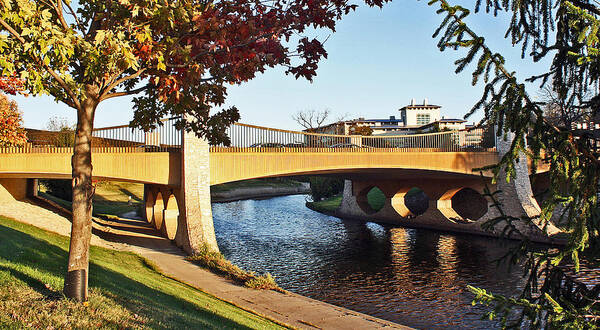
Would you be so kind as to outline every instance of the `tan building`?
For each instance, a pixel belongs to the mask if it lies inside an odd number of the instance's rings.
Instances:
[[[394,135],[413,134],[419,132],[434,131],[437,127],[441,130],[457,130],[464,129],[466,121],[458,119],[444,119],[440,114],[441,110],[441,106],[431,104],[425,99],[422,104],[416,104],[413,98],[410,104],[399,109],[400,117],[392,116],[386,119],[366,119],[362,117],[350,120],[337,122],[310,130],[317,133],[328,134],[348,135],[350,131],[350,127],[354,125],[361,126],[369,126],[373,131],[372,135]]]

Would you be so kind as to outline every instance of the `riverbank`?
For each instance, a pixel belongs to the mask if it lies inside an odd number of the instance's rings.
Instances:
[[[326,215],[335,216],[337,208],[339,208],[342,200],[342,196],[338,195],[339,196],[334,196],[321,201],[315,202],[310,202],[308,201],[305,203],[306,207],[314,211],[319,212]]]
[[[291,195],[304,194],[310,193],[310,188],[309,184],[289,179],[255,179],[245,181],[228,183],[211,187],[211,198],[212,202],[217,203],[229,202],[248,199],[257,199]]]

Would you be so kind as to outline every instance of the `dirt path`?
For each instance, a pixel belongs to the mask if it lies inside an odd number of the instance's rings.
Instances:
[[[400,325],[292,293],[281,293],[273,291],[255,290],[239,286],[224,278],[220,277],[185,260],[185,256],[180,249],[173,245],[170,241],[159,236],[157,232],[144,221],[131,219],[104,220],[95,219],[92,244],[99,246],[136,253],[156,264],[164,274],[231,303],[241,308],[296,328],[315,329],[362,329],[387,328],[394,329],[407,328]],[[30,201],[1,201],[0,206],[0,214],[66,236],[70,234],[71,222],[59,213],[41,207]]]

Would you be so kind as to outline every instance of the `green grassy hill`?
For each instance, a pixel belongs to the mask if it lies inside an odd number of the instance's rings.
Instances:
[[[164,276],[144,259],[134,254],[96,247],[91,247],[90,276],[91,293],[87,304],[78,304],[62,297],[63,278],[67,262],[68,238],[0,216],[0,328],[193,328],[280,328],[275,323],[222,301],[212,296]]]

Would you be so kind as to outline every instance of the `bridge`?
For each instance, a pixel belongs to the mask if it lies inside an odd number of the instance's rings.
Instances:
[[[342,204],[338,216],[420,227],[488,234],[479,228],[482,222],[497,215],[482,196],[485,186],[503,191],[503,202],[509,211],[530,215],[539,214],[539,207],[532,196],[526,159],[519,164],[519,176],[510,183],[500,179],[499,184],[492,184],[490,172],[473,170],[497,163],[499,155],[506,151],[510,141],[496,141],[494,134],[481,129],[395,136],[351,136],[322,134],[275,129],[237,123],[228,128],[231,146],[212,145],[190,133],[175,129],[177,118],[165,120],[156,130],[145,132],[125,125],[95,129],[92,142],[94,179],[144,183],[145,218],[166,236],[191,254],[205,243],[216,247],[210,200],[210,185],[256,178],[303,175],[335,175],[346,179]],[[0,201],[4,190],[20,200],[36,190],[36,179],[70,179],[72,147],[68,147],[69,133],[28,130],[29,142],[26,146],[0,149]],[[411,187],[420,187],[430,199],[425,210],[415,210],[405,198]],[[372,210],[365,195],[374,187],[381,189],[386,197],[386,205],[380,210]],[[536,241],[548,241],[547,228],[524,228]],[[555,232],[556,228],[550,228],[550,234]]]

